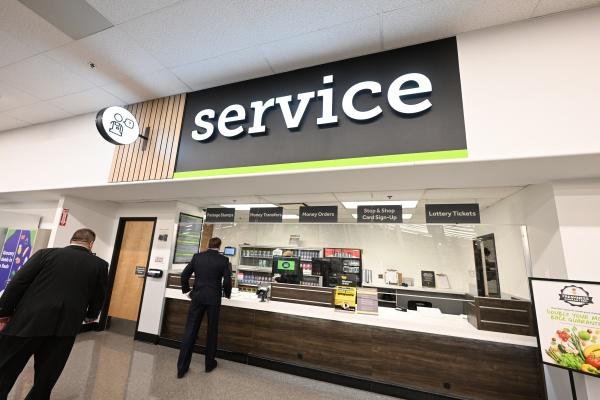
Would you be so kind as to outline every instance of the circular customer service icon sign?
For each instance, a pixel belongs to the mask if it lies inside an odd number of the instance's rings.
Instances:
[[[135,117],[127,109],[116,106],[112,106],[99,111],[96,118],[96,126],[102,137],[111,143],[118,145],[126,145],[135,142],[139,136],[139,126]]]

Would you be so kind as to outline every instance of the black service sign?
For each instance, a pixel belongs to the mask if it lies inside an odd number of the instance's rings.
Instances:
[[[235,218],[235,208],[208,208],[206,211],[206,215],[205,222],[215,223],[234,222]]]
[[[260,222],[281,223],[283,214],[283,207],[273,207],[269,208],[265,207],[266,208],[251,208],[249,212],[249,222]]]
[[[402,223],[402,205],[392,205],[380,206],[375,205],[371,206],[357,206],[357,223]]]
[[[188,177],[391,163],[419,160],[467,157],[467,151],[456,37],[436,41],[249,80],[187,94],[174,178]]]
[[[479,204],[475,203],[470,204],[426,204],[425,208],[426,216],[426,223],[480,223],[480,213]]]
[[[299,209],[299,222],[338,222],[338,210],[337,206],[301,206]]]

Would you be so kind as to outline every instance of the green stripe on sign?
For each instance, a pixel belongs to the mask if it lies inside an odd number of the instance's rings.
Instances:
[[[228,175],[232,175],[300,170],[361,166],[401,163],[464,158],[468,158],[468,149],[455,150],[389,155],[361,157],[331,160],[313,161],[254,166],[236,167],[193,171],[175,172],[173,178],[178,179]]]

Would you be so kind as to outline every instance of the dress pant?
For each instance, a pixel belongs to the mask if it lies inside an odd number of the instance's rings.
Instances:
[[[0,400],[6,400],[16,380],[32,355],[34,359],[34,384],[25,400],[48,400],[52,390],[60,376],[68,359],[75,340],[75,336],[61,337],[54,336],[42,337],[21,337],[0,335]]]
[[[212,305],[200,304],[192,300],[189,311],[184,335],[177,364],[178,372],[183,373],[187,372],[190,365],[194,347],[200,326],[205,313],[207,314],[208,320],[207,338],[205,356],[205,367],[210,368],[215,360],[217,349],[218,326],[219,318],[220,305]]]

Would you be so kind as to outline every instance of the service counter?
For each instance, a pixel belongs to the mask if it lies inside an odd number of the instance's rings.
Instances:
[[[219,345],[220,357],[381,393],[412,399],[426,399],[531,400],[544,398],[542,371],[538,361],[535,337],[478,330],[462,315],[425,315],[416,311],[401,312],[391,308],[379,307],[379,315],[371,315],[339,312],[330,308],[276,301],[262,302],[253,294],[240,292],[224,300],[221,313]],[[189,301],[178,288],[167,288],[161,338],[163,344],[176,346],[183,333]],[[205,342],[205,329],[199,333],[199,346]]]

